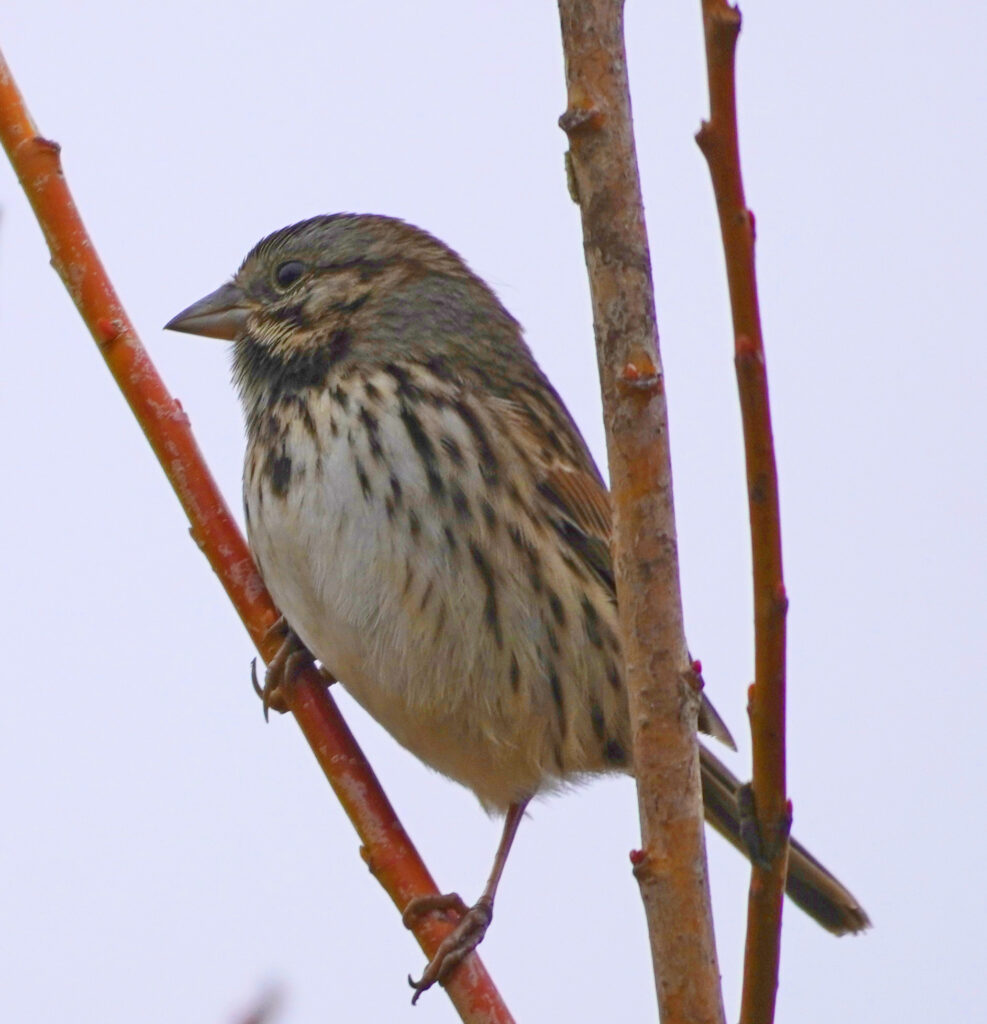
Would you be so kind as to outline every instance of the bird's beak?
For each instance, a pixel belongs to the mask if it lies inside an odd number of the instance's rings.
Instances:
[[[243,291],[232,281],[186,308],[165,325],[166,329],[225,340],[236,340],[245,330],[249,308]]]

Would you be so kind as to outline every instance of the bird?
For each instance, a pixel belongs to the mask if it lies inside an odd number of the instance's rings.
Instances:
[[[232,279],[173,318],[166,328],[232,342],[232,373],[247,425],[242,497],[249,543],[264,582],[280,610],[282,645],[264,683],[265,711],[298,655],[314,657],[400,744],[433,769],[470,789],[488,812],[505,814],[504,829],[488,882],[472,908],[453,895],[418,898],[403,913],[407,925],[419,914],[453,909],[459,922],[413,986],[415,1000],[435,982],[443,983],[488,930],[503,866],[529,801],[595,775],[634,772],[611,554],[612,516],[607,487],[574,420],[534,358],[520,326],[491,289],[452,248],[404,220],[376,214],[337,213],[308,219],[271,233],[252,249]],[[867,914],[847,888],[793,838],[786,891],[796,904],[835,935],[869,927]],[[707,821],[748,857],[738,778],[704,745],[700,745],[702,788]],[[703,693],[698,720],[700,731],[736,750],[727,726]]]

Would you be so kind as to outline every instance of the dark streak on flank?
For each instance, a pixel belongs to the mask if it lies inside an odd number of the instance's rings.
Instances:
[[[290,485],[292,474],[292,459],[282,451],[281,455],[269,462],[270,468],[271,489],[278,498],[284,498]]]
[[[556,592],[548,587],[548,593],[549,605],[556,622],[559,626],[565,626],[565,611],[561,600]]]
[[[493,530],[496,526],[496,513],[490,502],[483,500],[481,503],[481,510],[488,527]]]
[[[564,736],[566,732],[566,724],[564,699],[559,678],[554,666],[550,668],[549,677],[549,681],[553,699],[557,706],[558,712],[561,736]]]
[[[598,613],[588,597],[584,594],[581,599],[581,607],[583,612],[586,636],[589,641],[596,649],[603,649],[603,639],[600,629],[600,621]]]
[[[610,685],[615,691],[619,691],[621,688],[621,684],[620,675],[617,667],[614,662],[609,662],[607,669],[607,678]]]
[[[462,519],[467,520],[472,519],[472,514],[467,496],[458,484],[454,484],[451,489],[451,499],[453,507],[457,513]]]
[[[438,470],[435,450],[431,440],[423,429],[421,422],[412,409],[406,404],[401,405],[400,417],[405,427],[412,444],[422,461],[426,474],[430,490],[435,496],[441,496],[444,492],[444,484]]]
[[[425,609],[433,590],[433,580],[430,579],[427,584],[421,598],[419,611],[423,613]]]
[[[416,542],[420,536],[421,530],[421,523],[420,518],[415,510],[411,509],[408,514],[410,536]]]
[[[375,401],[380,395],[379,389],[369,379],[364,381],[364,389],[366,398],[371,401]]]
[[[377,417],[364,406],[361,406],[359,413],[359,418],[366,430],[370,453],[375,460],[379,461],[383,461],[383,451],[379,434],[379,425]]]
[[[520,669],[516,653],[512,652],[510,666],[510,683],[513,692],[517,693],[519,689],[520,675]]]
[[[457,543],[455,534],[449,526],[444,526],[444,532],[445,538],[450,552],[455,553],[457,549]]]
[[[546,627],[546,633],[550,648],[555,654],[560,653],[560,647],[557,634],[554,629],[550,627]]]
[[[372,500],[372,492],[369,479],[365,469],[361,461],[358,457],[354,457],[355,471],[364,499],[368,501]]]
[[[448,435],[444,435],[441,439],[440,443],[454,465],[458,467],[462,467],[464,463],[464,459],[461,447],[455,439]]]
[[[484,584],[486,591],[486,597],[484,609],[484,618],[487,624],[492,629],[498,647],[503,646],[503,638],[499,618],[496,594],[496,583],[492,569],[484,554],[475,543],[471,541],[469,547],[473,562]]]
[[[590,717],[594,733],[598,739],[602,741],[605,733],[605,719],[603,711],[599,703],[594,699],[590,705]]]
[[[397,508],[401,507],[402,501],[402,487],[400,481],[396,475],[391,474],[389,481],[393,497],[394,508]]]

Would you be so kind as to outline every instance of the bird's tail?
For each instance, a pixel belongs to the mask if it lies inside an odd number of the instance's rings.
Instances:
[[[869,918],[854,896],[798,842],[791,839],[786,892],[793,902],[829,931],[837,935],[860,932],[871,926]],[[747,856],[748,852],[740,834],[740,816],[738,802],[739,779],[709,751],[701,746],[701,773],[706,820],[734,846]]]

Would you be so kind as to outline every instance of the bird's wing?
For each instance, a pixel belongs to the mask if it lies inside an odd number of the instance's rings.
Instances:
[[[537,491],[544,504],[544,510],[567,551],[604,583],[615,604],[616,600],[615,580],[610,546],[612,539],[612,513],[609,493],[602,481],[582,438],[574,426],[565,432],[564,442],[558,446],[546,445],[546,430],[533,411],[509,400],[500,400],[504,415],[514,429],[528,440],[526,450],[539,453],[536,461]],[[700,730],[736,750],[736,745],[728,728],[704,693],[701,699],[698,725]],[[568,423],[568,419],[560,404],[560,410]]]

